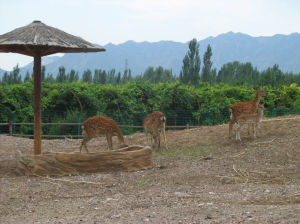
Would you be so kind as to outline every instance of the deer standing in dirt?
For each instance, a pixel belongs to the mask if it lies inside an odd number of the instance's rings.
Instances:
[[[166,121],[166,117],[163,113],[159,111],[155,111],[147,116],[144,121],[144,128],[147,140],[148,145],[149,144],[149,140],[148,136],[150,133],[150,138],[151,144],[152,146],[152,139],[154,139],[154,147],[160,148],[160,134],[162,133],[164,140],[164,142],[167,149],[166,135],[165,132]]]
[[[257,110],[258,104],[259,106],[261,96],[267,95],[267,93],[257,87],[253,87],[253,88],[256,92],[256,98],[253,100],[245,102],[239,102],[234,104],[230,109],[231,115],[231,119],[229,123],[229,138],[233,137],[232,136],[232,130],[234,123],[236,123],[238,119],[241,115],[248,115],[255,114]]]
[[[124,138],[122,132],[117,124],[113,119],[103,116],[94,116],[89,118],[84,122],[82,126],[83,132],[83,139],[80,148],[80,152],[82,151],[82,147],[84,146],[86,151],[88,152],[87,146],[86,145],[91,139],[100,135],[105,135],[107,140],[109,149],[111,150],[113,149],[112,138],[113,136],[117,136],[120,144],[120,147],[124,147],[128,146],[124,143]]]
[[[254,114],[243,114],[237,118],[237,124],[238,126],[236,130],[236,140],[240,140],[241,142],[240,133],[240,132],[242,128],[245,124],[252,124],[254,129],[253,132],[253,136],[255,139],[257,135],[256,135],[258,130],[257,130],[260,126],[261,120],[262,122],[264,108],[264,104],[259,104],[258,107],[258,112]]]

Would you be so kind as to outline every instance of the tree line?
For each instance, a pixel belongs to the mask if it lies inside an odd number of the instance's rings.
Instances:
[[[96,69],[92,71],[88,69],[84,71],[80,78],[79,73],[72,69],[68,74],[63,66],[59,67],[58,72],[55,77],[50,73],[46,73],[46,67],[42,65],[42,81],[48,83],[66,83],[79,82],[99,84],[109,84],[116,85],[125,84],[128,82],[134,82],[139,81],[152,83],[179,82],[183,84],[198,86],[202,83],[207,83],[211,85],[216,85],[220,83],[224,83],[232,86],[253,85],[265,86],[269,85],[273,87],[284,85],[289,85],[293,83],[300,85],[300,73],[296,74],[289,72],[282,72],[277,64],[262,71],[260,71],[249,62],[243,63],[237,61],[225,63],[218,71],[213,66],[211,58],[213,54],[211,46],[209,44],[202,58],[203,64],[201,69],[201,58],[199,52],[199,44],[195,38],[189,42],[188,51],[184,57],[182,63],[182,67],[179,75],[173,74],[172,70],[166,69],[160,66],[155,68],[151,66],[147,68],[144,72],[133,77],[131,69],[126,69],[122,72],[118,72],[114,69],[108,71],[100,69]],[[31,82],[33,78],[33,73],[27,72],[24,78],[22,79],[18,65],[10,72],[5,72],[3,76],[0,80],[0,84],[17,84],[27,82]]]

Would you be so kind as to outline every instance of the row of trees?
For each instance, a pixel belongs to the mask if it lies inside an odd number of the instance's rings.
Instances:
[[[63,66],[59,67],[59,71],[55,78],[49,72],[46,76],[46,70],[45,66],[42,66],[41,75],[42,81],[48,83],[69,83],[81,81],[83,82],[99,84],[121,84],[126,83],[133,80],[131,74],[131,70],[125,70],[122,76],[121,72],[116,73],[115,68],[108,72],[100,69],[96,69],[93,74],[90,69],[85,70],[81,78],[79,77],[79,73],[72,69],[68,74]],[[33,73],[29,74],[28,70],[23,81],[22,79],[18,65],[12,69],[14,70],[11,73],[5,72],[0,82],[4,84],[19,84],[23,82],[31,82],[33,79]]]
[[[80,78],[79,73],[72,69],[68,74],[63,66],[60,67],[58,73],[55,78],[52,74],[46,74],[45,66],[42,66],[42,81],[49,83],[68,83],[81,81],[82,82],[101,84],[110,84],[115,85],[126,84],[127,82],[140,81],[147,81],[151,83],[170,82],[174,82],[178,81],[185,84],[198,86],[201,82],[209,83],[211,85],[215,85],[219,83],[224,83],[235,86],[240,86],[245,84],[252,85],[268,85],[272,86],[289,85],[293,83],[300,85],[300,74],[285,73],[280,70],[279,66],[275,64],[274,66],[260,72],[249,62],[245,63],[241,63],[237,61],[227,63],[222,66],[218,72],[213,66],[211,59],[213,53],[210,45],[207,46],[207,49],[203,56],[203,65],[201,70],[201,59],[199,53],[199,44],[195,38],[189,42],[189,48],[187,53],[183,59],[183,64],[179,76],[173,74],[171,70],[165,69],[160,66],[156,68],[152,67],[148,67],[143,74],[140,74],[133,77],[130,69],[126,69],[122,73],[118,72],[114,69],[107,71],[99,69],[95,69],[93,72],[89,69],[85,70]],[[5,84],[16,84],[24,82],[32,81],[32,73],[27,72],[25,77],[22,81],[22,79],[18,65],[10,73],[6,72],[0,80],[0,83]]]
[[[151,83],[169,82],[173,82],[179,79],[176,76],[172,74],[172,70],[167,70],[160,66],[156,68],[152,67],[148,67],[144,73],[135,77],[132,77],[131,69],[127,69],[122,73],[118,72],[114,69],[107,71],[99,69],[95,69],[93,73],[90,69],[85,70],[81,78],[79,77],[79,73],[72,69],[68,74],[62,65],[59,69],[57,76],[54,79],[53,74],[45,74],[45,66],[42,66],[41,76],[43,82],[50,83],[69,83],[81,81],[81,82],[99,84],[108,84],[117,85],[124,84],[128,82],[137,81],[147,81]],[[12,69],[14,70],[11,73],[5,72],[3,76],[0,80],[0,83],[5,84],[18,84],[27,82],[31,82],[33,79],[33,73],[27,72],[23,81],[22,79],[18,65]]]

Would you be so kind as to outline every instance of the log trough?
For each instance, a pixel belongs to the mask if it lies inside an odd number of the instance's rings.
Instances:
[[[134,145],[136,146],[130,146],[122,149],[111,151],[87,153],[44,153],[40,155],[20,156],[15,159],[15,161],[3,161],[0,166],[0,176],[7,174],[24,175],[47,175],[51,176],[62,175],[74,175],[82,173],[103,172],[130,171],[134,171],[143,170],[155,167],[155,165],[152,161],[152,149],[149,147]]]

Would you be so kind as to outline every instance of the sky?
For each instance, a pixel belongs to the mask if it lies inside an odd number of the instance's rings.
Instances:
[[[96,43],[103,46],[108,43],[119,44],[131,40],[138,42],[148,41],[153,42],[168,40],[179,42],[187,42],[194,38],[200,40],[231,31],[244,33],[253,36],[272,36],[276,34],[289,34],[300,31],[300,0],[294,0],[0,0],[0,35],[29,24],[36,20],[40,20],[45,24],[62,30],[72,35],[79,36],[92,43]],[[31,62],[32,57],[11,53],[0,53],[0,68],[6,70],[12,70],[17,64],[21,67]]]

